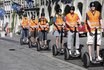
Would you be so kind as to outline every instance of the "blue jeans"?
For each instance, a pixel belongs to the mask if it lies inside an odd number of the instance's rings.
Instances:
[[[24,39],[25,37],[28,38],[29,36],[29,30],[27,29],[22,29],[21,31],[22,37],[20,38]]]

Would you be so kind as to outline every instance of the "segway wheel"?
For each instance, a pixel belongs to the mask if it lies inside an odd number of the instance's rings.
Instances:
[[[84,45],[80,44],[79,48],[80,47],[79,49],[78,49],[80,53],[81,54],[77,57],[80,59],[81,59],[83,58],[82,53],[82,52]],[[82,60],[82,61],[83,61],[84,60]]]
[[[40,51],[41,50],[41,46],[38,42],[37,47],[37,51]]]
[[[104,66],[104,50],[102,53],[102,57],[101,55],[102,59],[101,65]]]
[[[88,68],[90,65],[90,58],[88,53],[87,52],[83,54],[83,63],[85,68]]]
[[[70,59],[68,58],[70,57],[68,48],[65,47],[64,50],[64,59],[66,60]]]
[[[20,41],[20,45],[23,45],[23,39],[21,37]]]
[[[104,52],[102,58],[103,59],[102,64],[104,67]]]
[[[57,47],[56,45],[53,45],[52,50],[53,56],[56,56],[58,54]]]

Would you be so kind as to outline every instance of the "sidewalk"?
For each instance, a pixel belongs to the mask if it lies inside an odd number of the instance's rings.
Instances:
[[[52,54],[48,53],[43,53],[37,52],[34,48],[34,50],[27,48],[27,46],[20,46],[17,40],[18,38],[18,36],[16,40],[14,38],[11,38],[12,40],[8,40],[9,38],[6,37],[5,39],[1,38],[3,39],[0,39],[0,46],[1,44],[0,49],[0,70],[87,70],[83,68],[73,64],[57,59],[52,56]],[[10,49],[15,49],[14,51],[10,51]],[[13,42],[14,39],[16,42]]]

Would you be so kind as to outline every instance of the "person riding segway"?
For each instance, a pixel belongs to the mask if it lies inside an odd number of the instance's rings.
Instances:
[[[53,47],[52,47],[52,52],[54,56],[58,55],[58,53],[63,54],[64,53],[64,48],[63,48],[63,30],[64,30],[64,26],[65,26],[64,19],[63,19],[62,14],[61,14],[62,10],[60,9],[56,12],[56,16],[53,18],[53,24],[54,24],[54,33],[53,33],[56,38],[56,44],[53,45]],[[60,39],[60,42],[59,42],[59,39]],[[59,37],[61,37],[59,38]]]
[[[70,13],[67,14],[65,18],[66,18],[66,25],[68,32],[67,30],[67,35],[68,39],[67,37],[67,43],[63,45],[65,46],[64,53],[64,59],[67,60],[71,58],[72,56],[72,58],[75,57],[75,58],[80,56],[81,54],[81,50],[80,52],[81,48],[79,47],[80,45],[79,38],[78,27],[80,24],[80,20],[78,14],[74,13],[75,9],[74,5],[73,7],[72,5],[70,8]],[[73,42],[73,46],[72,44]],[[73,41],[72,42],[72,40],[73,40]]]
[[[98,63],[104,64],[104,49],[101,49],[100,51],[101,41],[101,29],[103,28],[104,30],[104,25],[103,25],[101,16],[100,12],[95,9],[95,4],[96,3],[92,2],[90,4],[90,10],[87,12],[86,17],[87,24],[88,34],[87,33],[88,37],[87,35],[87,41],[88,53],[86,52],[84,53],[83,58],[83,62],[85,67],[89,67],[91,63],[92,64],[100,64]],[[94,44],[94,54],[92,57],[92,48]]]
[[[47,39],[47,34],[49,29],[49,25],[47,19],[45,17],[45,13],[41,13],[41,18],[39,20],[39,44],[37,48],[37,51],[43,50],[47,50],[50,49],[49,43]]]
[[[32,15],[32,16],[29,23],[30,28],[30,32],[29,43],[29,48],[34,47],[32,46],[37,46],[37,42],[38,36],[37,38],[38,30],[38,19],[35,18],[35,15]]]
[[[23,17],[21,24],[22,30],[21,28],[22,37],[20,39],[20,43],[21,45],[26,44],[28,44],[29,39],[28,41],[29,33],[29,26],[28,19],[26,13],[25,14],[24,12]]]

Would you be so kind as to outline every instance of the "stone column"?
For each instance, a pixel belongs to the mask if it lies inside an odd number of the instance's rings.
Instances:
[[[102,2],[102,18],[104,22],[104,0]]]

